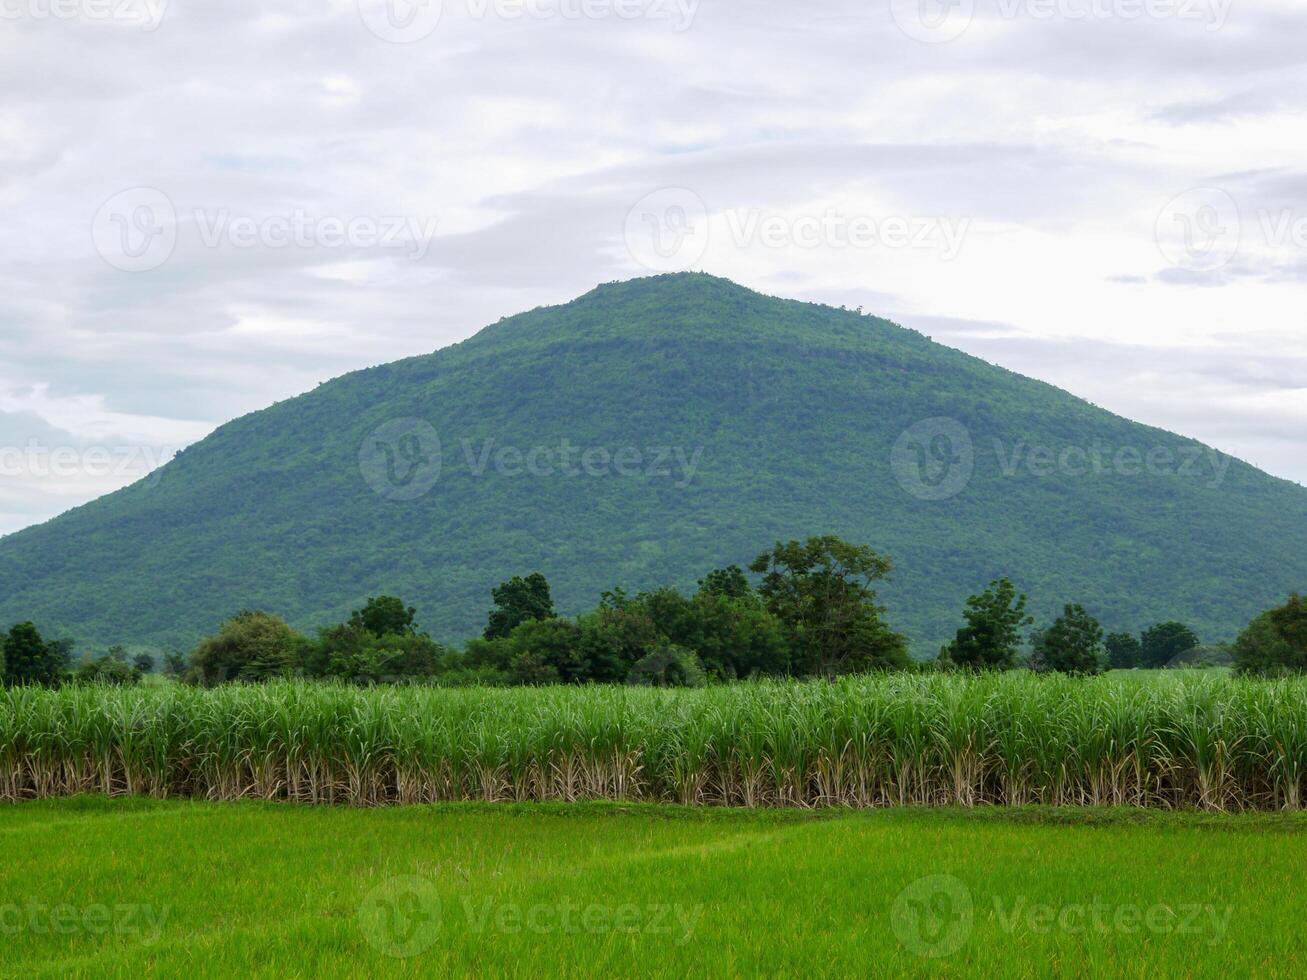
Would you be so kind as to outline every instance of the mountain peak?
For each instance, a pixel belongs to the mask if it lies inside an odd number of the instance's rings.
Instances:
[[[148,480],[0,541],[0,614],[87,642],[186,645],[241,608],[264,607],[305,628],[340,620],[372,594],[398,594],[418,608],[421,623],[439,638],[457,640],[480,631],[491,587],[515,574],[541,570],[565,613],[590,608],[605,588],[687,587],[713,567],[745,563],[776,540],[832,533],[890,554],[897,570],[883,595],[892,623],[928,655],[955,629],[965,597],[1005,574],[1029,595],[1037,617],[1080,601],[1110,629],[1136,630],[1163,619],[1186,619],[1209,641],[1224,638],[1307,579],[1307,492],[1178,436],[1131,423],[1057,390],[946,348],[873,316],[765,295],[703,272],[607,282],[570,303],[512,316],[443,351],[358,372],[223,426]],[[391,448],[390,469],[360,462],[379,446]]]

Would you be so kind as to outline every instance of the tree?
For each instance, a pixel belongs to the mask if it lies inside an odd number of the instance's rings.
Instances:
[[[1174,659],[1198,646],[1200,641],[1197,635],[1188,627],[1178,622],[1171,621],[1155,625],[1146,630],[1141,637],[1141,665],[1148,668],[1162,668],[1171,663]]]
[[[107,655],[99,658],[94,658],[88,655],[82,662],[74,673],[74,679],[79,683],[95,683],[119,686],[130,686],[140,682],[141,672],[124,661]]]
[[[1307,670],[1307,601],[1295,593],[1282,607],[1264,612],[1255,618],[1236,640],[1233,649],[1235,669],[1238,674],[1271,676]]]
[[[1105,644],[1110,666],[1114,669],[1132,669],[1140,666],[1142,659],[1142,645],[1139,639],[1131,633],[1115,632],[1106,637]]]
[[[385,595],[368,599],[363,609],[352,612],[349,621],[349,625],[364,630],[378,637],[390,635],[411,635],[417,633],[415,621],[416,611],[414,607],[406,607],[402,600],[396,597]]]
[[[308,641],[277,616],[258,611],[243,611],[225,623],[217,634],[202,641],[191,656],[191,668],[195,680],[206,687],[233,680],[254,681],[291,676],[302,659]]]
[[[495,607],[489,614],[488,623],[483,635],[485,639],[492,640],[509,636],[518,625],[529,620],[547,620],[555,616],[548,583],[544,575],[537,572],[524,577],[516,576],[492,589],[492,597]]]
[[[25,622],[12,626],[4,640],[4,681],[6,685],[56,685],[62,677],[62,657],[58,648],[46,643],[33,623]]]
[[[1018,595],[1012,582],[1005,577],[991,583],[982,594],[969,596],[964,613],[966,625],[958,630],[955,638],[945,649],[945,656],[955,664],[973,669],[1006,669],[1015,665],[1023,629],[1034,621],[1025,613],[1027,598],[1024,594]]]
[[[178,651],[175,651],[164,654],[163,658],[162,671],[165,676],[176,678],[181,676],[186,671],[187,667],[186,658],[184,654]]]
[[[1070,674],[1087,675],[1101,673],[1105,662],[1102,626],[1079,604],[1068,604],[1050,627],[1036,634],[1033,640],[1034,654],[1033,661],[1042,668]]]
[[[763,577],[758,589],[768,608],[788,629],[796,668],[805,675],[827,677],[880,667],[907,666],[908,660],[905,638],[889,629],[871,583],[884,579],[893,568],[890,559],[865,546],[854,545],[831,535],[777,544],[769,551],[758,556],[749,568]]]
[[[752,589],[742,569],[736,565],[731,565],[725,568],[713,570],[698,582],[700,596],[725,596],[731,598],[741,598],[752,594]]]
[[[132,667],[142,675],[151,673],[154,668],[154,659],[149,654],[141,653],[132,658]]]

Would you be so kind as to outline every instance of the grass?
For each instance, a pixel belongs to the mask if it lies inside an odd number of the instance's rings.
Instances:
[[[1298,814],[1223,816],[1123,810],[1016,810],[740,811],[611,804],[449,805],[374,810],[80,797],[0,808],[0,861],[5,869],[0,917],[6,976],[572,976],[933,975],[946,976],[1292,976],[1307,970],[1300,934],[1307,896],[1297,885],[1307,854],[1307,818]],[[63,929],[48,928],[50,913],[55,908]]]
[[[836,683],[762,683],[677,691],[605,687],[518,689],[360,688],[293,682],[202,690],[185,687],[0,691],[0,800],[47,798],[88,792],[222,800],[253,799],[370,805],[482,800],[496,802],[610,800],[761,807],[874,807],[890,805],[1143,805],[1166,808],[1297,810],[1307,798],[1307,680],[1240,680],[1196,670],[1163,677],[1113,676],[1087,679],[1014,673],[982,676],[894,674],[848,678]]]

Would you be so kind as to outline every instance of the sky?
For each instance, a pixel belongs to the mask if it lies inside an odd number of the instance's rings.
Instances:
[[[1284,478],[1307,483],[1307,8],[1276,0],[415,0],[0,0],[0,535],[38,522],[134,481],[219,425],[357,368],[436,350],[518,311],[571,300],[602,282],[691,268],[775,295],[863,308],[1010,369],[1048,381],[1119,414],[1194,437]]]

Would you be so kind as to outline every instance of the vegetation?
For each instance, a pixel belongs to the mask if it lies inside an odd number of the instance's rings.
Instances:
[[[968,597],[965,614],[966,625],[959,630],[954,641],[941,652],[941,660],[972,669],[1005,669],[1015,667],[1022,638],[1022,629],[1032,623],[1033,619],[1025,614],[1027,596],[1017,594],[1011,580],[1004,578],[990,584],[984,593]]]
[[[1142,645],[1139,638],[1130,633],[1117,632],[1106,635],[1105,646],[1109,660],[1110,667],[1114,669],[1133,669],[1142,666]]]
[[[1140,638],[1140,666],[1148,668],[1161,668],[1179,660],[1182,656],[1200,644],[1199,638],[1192,629],[1182,623],[1171,621],[1158,624],[1144,631]]]
[[[1304,902],[1298,880],[1307,852],[1302,819],[1277,815],[1203,817],[1111,811],[885,811],[814,816],[793,811],[683,811],[637,805],[467,805],[374,810],[85,799],[41,802],[0,810],[0,856],[13,911],[6,916],[5,968],[15,976],[455,976],[536,977],[612,975],[735,977],[807,975],[860,976],[873,971],[894,976],[1172,976],[1224,978],[1299,973]],[[967,905],[940,907],[953,918],[916,924],[909,901],[938,874],[960,883]],[[54,909],[67,910],[69,929],[45,927]],[[401,909],[409,916],[389,919],[375,912]]]
[[[1103,631],[1099,623],[1078,604],[1069,604],[1050,627],[1037,633],[1032,644],[1032,666],[1036,669],[1056,671],[1069,674],[1086,675],[1101,673],[1106,668],[1107,658],[1103,643]]]
[[[1256,618],[1233,644],[1233,655],[1237,673],[1253,675],[1271,675],[1302,672],[1307,669],[1307,602],[1295,592],[1283,606],[1266,612]]]
[[[887,673],[811,683],[759,682],[681,691],[655,687],[443,688],[400,686],[369,688],[296,682],[219,686],[11,688],[0,694],[0,798],[12,800],[89,792],[369,805],[424,802],[605,799],[689,804],[794,807],[981,804],[1122,805],[1216,809],[1300,809],[1307,789],[1307,677],[1272,681],[1215,677],[1204,672],[1175,673],[1147,681],[1128,675],[1088,678],[1017,671],[982,675]]]
[[[1307,582],[1307,492],[1177,435],[1139,425],[877,318],[811,304],[773,299],[708,276],[683,274],[605,285],[569,304],[514,316],[440,352],[353,373],[223,426],[144,482],[0,541],[0,623],[31,619],[48,636],[74,636],[87,645],[189,649],[242,607],[276,611],[301,632],[343,620],[371,594],[402,595],[437,642],[460,644],[486,628],[487,589],[527,569],[547,575],[557,612],[576,617],[616,584],[633,594],[669,585],[688,595],[705,568],[750,562],[761,542],[830,532],[895,556],[897,572],[877,590],[889,620],[924,658],[954,638],[963,601],[985,581],[1006,573],[1031,599],[1030,615],[1049,623],[1067,601],[1079,602],[1112,631],[1136,631],[1167,618],[1181,619],[1205,637],[1232,638],[1255,614]],[[426,421],[441,439],[439,479],[425,496],[394,501],[376,493],[360,473],[359,449],[380,426],[406,418]],[[969,433],[975,471],[956,497],[923,501],[901,486],[891,463],[897,439],[915,422],[953,418]],[[538,446],[549,452],[535,476],[520,457]],[[1038,472],[1034,461],[1064,456],[1070,464]],[[618,473],[616,454],[639,452],[639,462]],[[1171,459],[1159,474],[1139,457]]]

